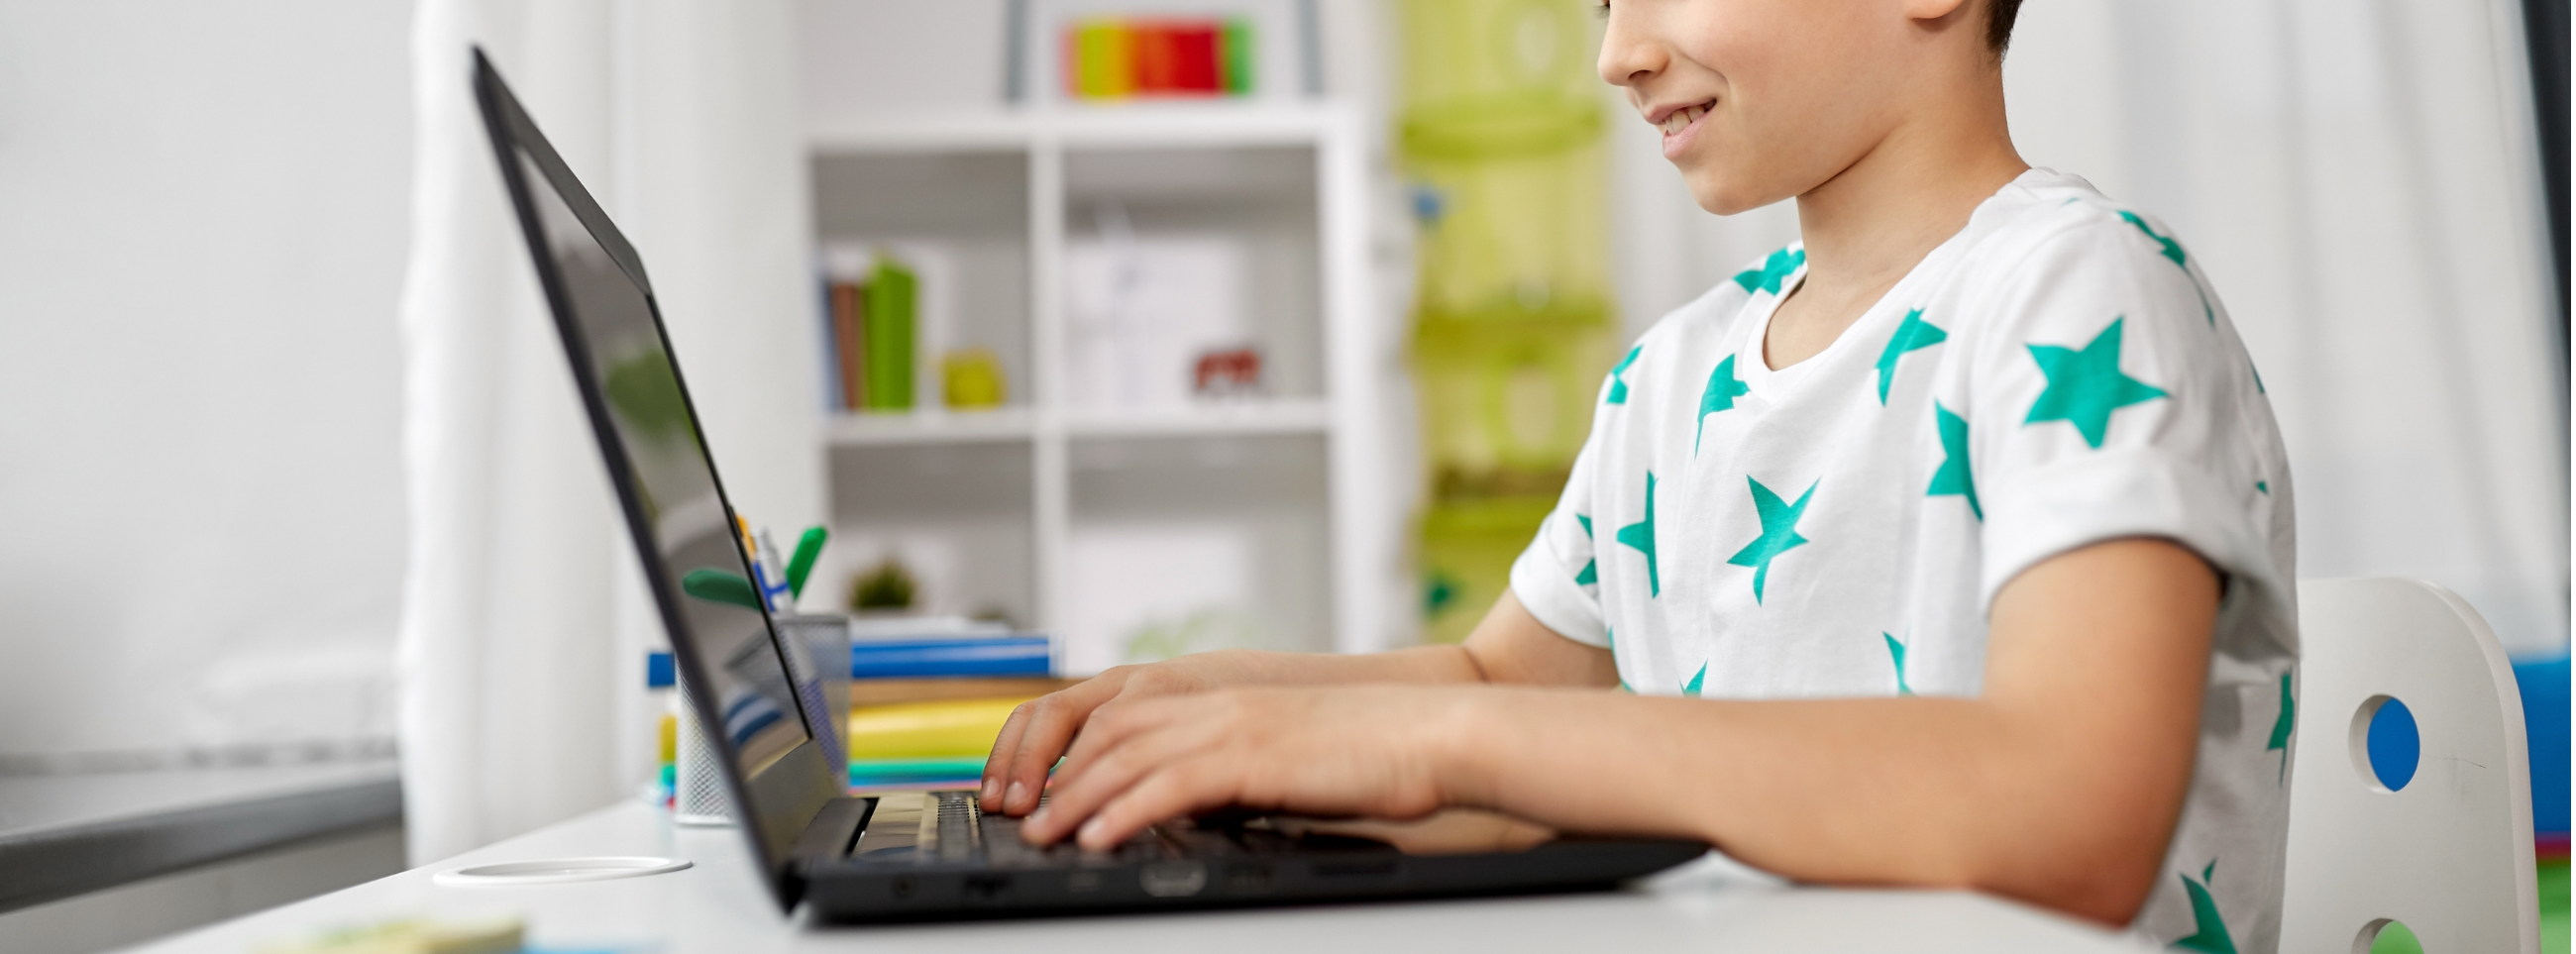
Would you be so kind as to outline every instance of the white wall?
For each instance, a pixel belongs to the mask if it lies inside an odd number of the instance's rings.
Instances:
[[[288,739],[382,740],[391,736],[390,674],[404,531],[398,468],[398,365],[394,318],[406,247],[410,125],[406,42],[411,4],[398,0],[113,0],[9,0],[0,8],[0,524],[0,755],[148,750]]]

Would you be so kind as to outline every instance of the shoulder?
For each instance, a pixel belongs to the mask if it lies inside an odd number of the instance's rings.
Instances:
[[[1969,242],[1961,270],[1975,275],[1985,287],[2074,276],[2110,277],[2133,274],[2196,282],[2196,264],[2173,229],[2152,214],[2125,206],[2100,193],[2081,177],[2035,168],[1979,207],[1967,228]]]

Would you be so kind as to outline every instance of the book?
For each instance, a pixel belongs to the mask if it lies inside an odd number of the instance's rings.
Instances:
[[[1052,639],[1038,634],[1011,634],[999,636],[938,636],[926,638],[893,638],[853,641],[851,653],[851,675],[853,680],[888,678],[1007,676],[1046,676],[1052,673]]]
[[[890,257],[880,256],[863,291],[864,389],[868,411],[905,411],[915,406],[914,368],[917,309],[917,280],[914,272]]]
[[[1025,701],[1068,688],[1081,680],[1041,677],[936,677],[908,678],[895,677],[852,681],[848,692],[852,707],[970,699],[1012,698]]]
[[[836,352],[837,387],[841,400],[841,410],[854,411],[866,407],[865,372],[866,337],[865,330],[865,287],[854,282],[834,282],[830,287],[832,341]]]
[[[989,751],[1008,717],[1024,699],[1006,697],[905,703],[852,707],[846,722],[851,759],[916,759],[981,756]]]

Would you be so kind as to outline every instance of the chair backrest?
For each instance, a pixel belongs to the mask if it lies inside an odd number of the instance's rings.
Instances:
[[[2391,919],[2406,924],[2429,954],[2538,951],[2533,840],[2524,721],[2510,663],[2481,616],[2449,590],[2421,581],[2382,578],[2306,582],[2300,586],[2301,651],[2280,951],[2285,952],[2366,952],[2380,927]],[[2412,777],[2394,791],[2380,783],[2369,761],[2367,737],[2372,716],[2388,698],[2401,701],[2414,718],[2421,752]]]

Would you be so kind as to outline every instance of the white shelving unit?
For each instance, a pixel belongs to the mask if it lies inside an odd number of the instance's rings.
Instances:
[[[1071,565],[1081,534],[1181,522],[1236,524],[1254,541],[1254,593],[1240,595],[1280,646],[1348,651],[1384,649],[1393,638],[1400,523],[1383,482],[1372,359],[1363,127],[1357,112],[1334,105],[1154,104],[821,124],[808,128],[819,242],[937,240],[957,248],[959,294],[948,344],[992,347],[1009,373],[1012,403],[995,410],[836,415],[825,430],[836,533],[864,552],[872,541],[946,540],[951,606],[991,606],[1056,633],[1086,625],[1080,582],[1115,568]],[[1113,200],[1132,217],[1135,235],[1220,232],[1243,240],[1251,325],[1264,353],[1265,395],[1154,409],[1081,405],[1068,400],[1067,243],[1095,232],[1093,209]]]

